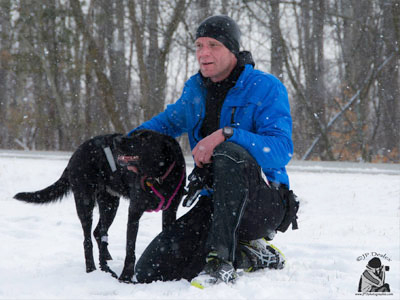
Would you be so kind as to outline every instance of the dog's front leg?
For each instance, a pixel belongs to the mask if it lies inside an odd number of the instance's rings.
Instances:
[[[129,212],[127,230],[126,256],[123,270],[119,278],[120,281],[128,283],[132,283],[132,278],[134,274],[134,269],[136,257],[135,256],[135,247],[136,241],[139,225],[139,220],[143,213],[142,211],[138,211],[133,207],[134,205],[131,201]]]
[[[177,202],[178,205],[176,205],[176,203],[172,203],[171,207],[168,209],[163,211],[162,214],[162,230],[167,230],[168,227],[173,224],[176,220],[177,211],[179,203],[180,202],[174,201]]]

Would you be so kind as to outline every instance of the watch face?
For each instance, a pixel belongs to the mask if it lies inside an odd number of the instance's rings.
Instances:
[[[226,138],[230,138],[233,134],[233,128],[231,127],[224,127],[223,130],[223,134]]]

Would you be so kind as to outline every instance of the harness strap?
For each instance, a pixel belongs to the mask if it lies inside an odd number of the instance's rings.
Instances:
[[[170,173],[174,167],[176,162],[174,161],[170,166],[166,172],[161,178],[162,180],[166,180],[165,179]]]
[[[152,210],[145,210],[148,212],[157,212],[161,210],[165,210],[168,209],[174,198],[178,192],[180,188],[185,177],[185,170],[183,170],[182,175],[176,188],[171,196],[168,200],[166,205],[164,206],[165,201],[165,197],[155,188],[153,184],[149,184],[145,181],[149,178],[146,174],[140,178],[140,183],[142,190],[146,191],[145,185],[151,188],[152,192],[160,199],[160,202],[156,209]],[[160,184],[168,177],[176,164],[176,160],[168,167],[167,171],[160,177],[155,178],[151,178],[155,180]],[[112,153],[109,147],[103,149],[111,168],[114,173],[113,165],[116,171],[115,163],[113,159]],[[136,161],[139,159],[138,156],[118,156],[118,161],[122,162],[126,164],[132,161]]]
[[[164,174],[164,175],[158,178],[153,178],[160,184],[162,184],[162,181],[166,179],[174,167],[176,163],[175,161],[174,161],[167,170]],[[143,190],[145,190],[145,182],[148,177],[149,176],[145,175],[141,177],[140,183]]]
[[[172,202],[172,201],[176,195],[180,188],[185,177],[185,171],[183,170],[180,180],[176,188],[170,198],[169,198],[167,203],[165,207],[163,207],[163,205],[165,201],[165,197],[160,194],[154,187],[155,186],[151,186],[152,191],[158,196],[161,200],[158,206],[155,210],[147,210],[147,212],[157,212],[161,210],[167,210]]]
[[[114,172],[117,170],[113,155],[111,150],[109,146],[105,147],[104,146],[103,150],[107,159],[108,162],[113,173]]]

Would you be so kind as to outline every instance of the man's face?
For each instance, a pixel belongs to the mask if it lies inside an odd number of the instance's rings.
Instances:
[[[222,81],[227,78],[235,66],[236,66],[237,60],[234,54],[220,42],[215,39],[207,37],[200,37],[195,41],[196,53],[196,57],[198,61],[200,68],[201,74],[205,77],[209,77],[211,81],[216,82]]]

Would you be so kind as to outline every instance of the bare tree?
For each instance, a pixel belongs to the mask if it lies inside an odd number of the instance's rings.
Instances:
[[[166,65],[174,34],[178,26],[181,21],[188,6],[188,1],[182,0],[178,0],[174,3],[168,3],[171,7],[171,11],[167,20],[161,19],[159,12],[160,8],[157,0],[153,0],[149,1],[148,6],[139,8],[135,0],[129,1],[129,9],[132,27],[136,42],[136,51],[139,70],[139,74],[141,93],[140,107],[143,111],[144,116],[144,120],[146,120],[163,110],[165,98],[166,80],[167,76],[166,71]],[[148,40],[145,39],[147,33]],[[145,19],[149,15],[149,19]],[[147,42],[149,46],[146,48]]]
[[[116,100],[115,105],[120,118],[129,125],[128,96],[129,84],[128,79],[128,66],[126,63],[126,49],[124,20],[125,12],[125,7],[122,0],[113,1],[101,0],[101,6],[103,11],[104,27],[106,42],[105,53],[108,53],[108,61],[110,72],[110,82],[113,88],[115,99]]]
[[[76,1],[48,0],[16,1],[2,0],[0,6],[0,146],[30,149],[72,149],[92,135],[114,131],[125,132],[163,110],[165,105],[178,98],[185,80],[197,70],[193,46],[195,30],[200,21],[212,14],[227,14],[239,22],[247,49],[253,52],[257,68],[269,71],[281,79],[288,89],[293,118],[293,134],[296,156],[304,159],[381,161],[400,162],[399,119],[400,103],[397,99],[400,84],[399,63],[400,0],[357,1],[353,0],[312,0],[296,1],[274,0],[225,1],[205,0],[147,0],[96,0]]]
[[[73,15],[75,19],[78,28],[88,42],[88,58],[91,62],[91,66],[93,69],[99,82],[99,86],[101,93],[102,100],[104,100],[104,104],[115,130],[121,132],[125,132],[126,128],[120,117],[120,113],[117,106],[114,104],[117,103],[115,96],[114,88],[106,73],[106,64],[104,56],[94,38],[90,33],[84,17],[80,3],[78,0],[70,0]]]
[[[4,148],[9,147],[9,133],[7,129],[8,122],[7,121],[8,117],[7,112],[9,105],[9,95],[10,75],[11,46],[11,1],[1,1],[0,4],[0,147]]]
[[[282,39],[280,27],[280,0],[273,0],[269,2],[271,11],[271,15],[269,24],[271,33],[271,73],[278,77],[281,80],[283,80],[283,55],[284,51],[283,50]]]
[[[400,49],[400,1],[395,1],[381,0],[380,4],[382,11],[382,28],[381,35],[385,40],[382,51],[383,57],[389,57],[395,53],[398,59],[393,59],[393,63],[388,64],[386,71],[381,73],[378,78],[378,97],[381,107],[375,116],[382,119],[380,133],[381,138],[377,138],[377,145],[380,145],[376,151],[380,151],[391,160],[397,156],[390,153],[396,149],[400,149],[400,102],[398,98],[400,94],[400,73],[399,69]],[[397,157],[400,155],[398,152]]]

